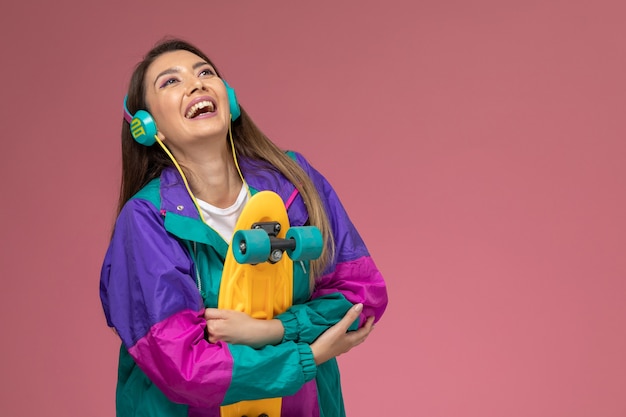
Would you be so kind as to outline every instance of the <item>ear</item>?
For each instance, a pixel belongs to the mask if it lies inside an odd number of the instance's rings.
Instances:
[[[165,136],[159,131],[158,130],[156,134],[160,141],[165,142],[166,140]]]

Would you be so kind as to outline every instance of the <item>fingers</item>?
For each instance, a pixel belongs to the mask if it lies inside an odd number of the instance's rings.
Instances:
[[[358,319],[363,307],[363,303],[358,303],[349,309],[342,319],[338,323],[340,326],[345,328],[344,331],[346,331],[354,321]]]
[[[357,346],[365,341],[373,329],[374,317],[372,316],[367,319],[365,324],[359,329],[353,332],[348,332],[348,336],[353,347]]]
[[[362,303],[358,303],[351,308],[337,324],[336,327],[340,327],[346,335],[345,334],[346,340],[350,346],[348,350],[362,343],[369,335],[373,329],[374,317],[368,317],[364,325],[356,331],[348,332],[348,329],[353,322],[358,319],[363,307]]]
[[[365,341],[373,328],[374,317],[369,317],[361,328],[355,331],[348,332],[349,327],[357,320],[362,312],[363,305],[359,303],[350,308],[339,322],[321,334],[319,338],[310,345],[316,365],[323,363],[329,359],[340,355],[349,351],[349,350]]]

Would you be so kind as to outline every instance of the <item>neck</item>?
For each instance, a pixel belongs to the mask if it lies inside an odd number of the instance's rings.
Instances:
[[[209,149],[197,149],[193,152],[188,152],[176,157],[187,178],[190,187],[195,197],[217,207],[222,208],[230,207],[237,199],[243,183],[236,166],[232,155],[224,140],[222,147]]]

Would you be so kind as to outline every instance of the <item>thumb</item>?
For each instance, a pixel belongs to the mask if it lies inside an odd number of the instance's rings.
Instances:
[[[205,320],[214,319],[219,319],[223,318],[223,314],[222,313],[219,309],[215,308],[206,308],[204,314],[204,318]]]

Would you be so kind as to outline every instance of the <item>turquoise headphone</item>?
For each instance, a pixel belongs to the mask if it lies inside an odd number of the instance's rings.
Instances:
[[[124,118],[130,125],[131,134],[137,143],[147,146],[152,146],[156,141],[155,136],[157,133],[157,128],[156,123],[150,114],[150,113],[144,110],[138,110],[133,116],[129,111],[127,105],[127,101],[128,95],[124,99]],[[226,81],[222,80],[225,85],[229,101],[231,120],[235,120],[241,116],[241,110],[236,98],[235,91],[228,85]]]

